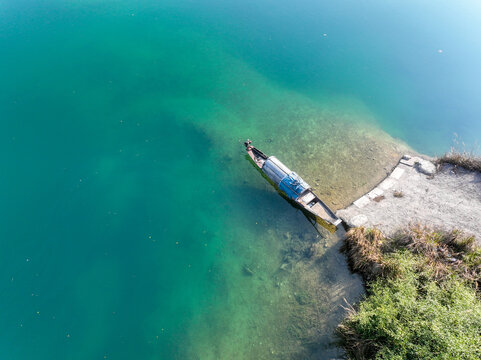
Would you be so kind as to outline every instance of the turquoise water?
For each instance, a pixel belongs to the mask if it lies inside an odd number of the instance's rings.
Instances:
[[[343,314],[342,297],[353,303],[362,291],[358,277],[349,274],[344,258],[338,251],[340,237],[317,232],[305,218],[273,190],[245,158],[242,141],[249,136],[265,151],[277,155],[319,189],[331,206],[338,207],[368,187],[373,174],[361,164],[368,149],[386,165],[399,153],[392,137],[430,155],[448,150],[455,131],[470,149],[481,138],[481,72],[480,7],[475,1],[457,2],[353,2],[205,1],[201,4],[187,1],[0,1],[0,147],[1,151],[0,244],[0,341],[3,359],[219,359],[322,358],[339,355],[331,334]]]

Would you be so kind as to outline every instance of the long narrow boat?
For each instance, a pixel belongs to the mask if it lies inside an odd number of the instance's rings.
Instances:
[[[292,171],[274,156],[268,156],[258,149],[251,145],[252,141],[248,139],[245,143],[247,153],[253,161],[256,166],[272,181],[278,190],[279,190],[299,206],[310,214],[328,224],[336,227],[342,222],[327,205],[323,203],[321,199],[311,190],[311,188],[299,175]]]

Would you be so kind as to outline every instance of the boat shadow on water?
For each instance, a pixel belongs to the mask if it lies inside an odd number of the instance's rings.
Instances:
[[[331,224],[319,217],[314,215],[306,210],[295,201],[291,199],[265,174],[253,160],[249,155],[244,155],[245,159],[257,170],[268,183],[272,185],[276,192],[290,204],[294,208],[301,211],[308,221],[321,236],[325,237],[327,236],[326,231],[331,234],[335,233],[338,229],[335,225]]]

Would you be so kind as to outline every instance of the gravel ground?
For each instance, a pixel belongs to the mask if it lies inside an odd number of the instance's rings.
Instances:
[[[481,245],[481,173],[469,171],[449,165],[443,165],[434,175],[425,175],[431,173],[422,168],[434,169],[433,163],[417,158],[411,158],[410,162],[403,160],[387,178],[372,191],[356,201],[346,209],[340,210],[336,213],[350,226],[378,227],[386,235],[391,235],[397,230],[411,224],[419,223],[434,227],[450,230],[455,228],[476,236],[477,240]],[[422,162],[423,166],[419,166],[418,160]]]

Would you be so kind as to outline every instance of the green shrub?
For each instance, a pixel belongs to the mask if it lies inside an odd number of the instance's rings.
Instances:
[[[361,302],[357,311],[353,310],[339,328],[345,348],[350,356],[355,359],[481,359],[481,303],[477,297],[475,290],[455,274],[440,281],[435,275],[435,271],[428,263],[423,255],[404,250],[398,250],[385,256],[384,262],[393,270],[385,276],[379,276],[369,284],[367,297]]]

